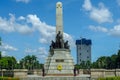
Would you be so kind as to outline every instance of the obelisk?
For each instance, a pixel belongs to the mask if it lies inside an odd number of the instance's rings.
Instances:
[[[59,30],[63,37],[63,20],[62,16],[63,18],[62,13],[62,3],[61,2],[57,2],[56,5],[56,34],[58,34]]]
[[[69,41],[64,41],[63,36],[63,22],[62,17],[63,19],[62,12],[62,4],[61,2],[57,2],[56,5],[56,40],[51,43],[48,57],[46,59],[45,66],[44,64],[45,70],[45,75],[52,76],[64,76],[62,75],[66,76],[70,76],[73,75],[74,64],[73,57],[72,57],[68,42]]]

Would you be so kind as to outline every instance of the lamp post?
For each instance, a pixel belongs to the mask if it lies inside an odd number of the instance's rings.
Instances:
[[[19,70],[20,66],[20,62],[18,60],[17,65],[18,63],[17,67]]]
[[[1,75],[3,78],[3,73],[2,66],[3,62],[2,61],[0,66],[1,68]]]
[[[29,71],[29,60],[27,60],[27,65]]]

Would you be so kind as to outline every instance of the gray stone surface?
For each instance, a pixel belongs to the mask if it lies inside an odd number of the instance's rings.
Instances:
[[[54,49],[53,54],[54,55],[49,55],[47,59],[46,60],[44,68],[45,66],[45,73],[48,74],[73,74],[74,65],[73,58],[72,57],[69,49]],[[60,65],[62,65],[62,70],[57,70],[57,66]],[[63,60],[63,62],[56,62],[56,60]]]
[[[90,80],[90,77],[88,75],[84,75],[83,77],[83,75],[79,76],[74,77],[76,76],[63,76],[57,77],[59,76],[55,77],[57,76],[49,76],[45,77],[30,75],[32,76],[29,76],[25,78],[20,78],[20,80]]]
[[[68,43],[68,41],[64,42],[63,35],[63,23],[62,16],[63,18],[62,13],[62,4],[61,2],[57,2],[56,7],[56,39],[55,43],[53,40],[52,43],[50,46],[50,49],[49,54],[44,65],[45,71],[45,75],[73,75],[74,64],[73,59],[71,55]],[[59,69],[58,67],[59,65]]]
[[[57,2],[56,7],[56,34],[58,34],[59,30],[62,34],[63,36],[63,18],[62,13],[63,15],[62,10],[62,3],[61,2]]]

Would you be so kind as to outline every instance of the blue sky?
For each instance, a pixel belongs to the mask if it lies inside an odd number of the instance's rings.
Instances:
[[[0,47],[2,51],[2,55],[4,55],[15,56],[17,60],[19,60],[28,54],[30,55],[35,54],[39,60],[39,61],[43,63],[45,59],[48,54],[50,42],[55,39],[55,35],[56,15],[56,2],[61,1],[63,5],[63,16],[64,34],[64,38],[69,41],[71,49],[71,53],[73,57],[75,62],[76,62],[76,51],[75,40],[80,38],[81,37],[87,38],[92,40],[92,61],[95,61],[98,57],[103,56],[109,56],[116,53],[119,48],[120,42],[120,0],[0,0],[0,36],[2,39],[2,46]]]

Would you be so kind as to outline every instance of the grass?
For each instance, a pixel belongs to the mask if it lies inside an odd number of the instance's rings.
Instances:
[[[111,77],[101,78],[96,79],[98,80],[120,80],[120,76],[118,77]]]
[[[0,80],[19,80],[19,78],[15,78],[9,77],[0,77]]]

